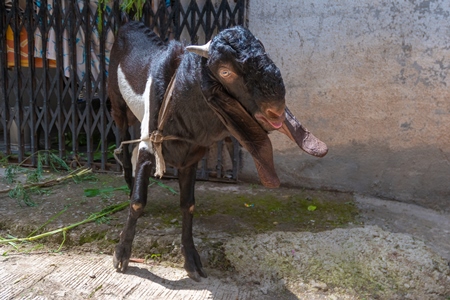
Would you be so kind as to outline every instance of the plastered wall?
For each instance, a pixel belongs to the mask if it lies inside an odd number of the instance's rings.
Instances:
[[[450,56],[450,1],[393,0],[389,1],[363,0],[304,0],[251,0],[249,7],[249,28],[264,44],[269,54],[281,70],[287,90],[287,104],[301,122],[329,146],[329,155],[320,159],[309,156],[279,133],[271,134],[278,174],[283,184],[301,187],[336,189],[401,200],[439,209],[450,210]],[[242,178],[255,178],[254,167],[249,159],[245,159],[246,165],[243,170]]]

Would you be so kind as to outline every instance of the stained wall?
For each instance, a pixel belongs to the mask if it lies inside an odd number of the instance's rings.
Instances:
[[[287,104],[304,125],[329,146],[329,152],[326,157],[318,159],[301,152],[293,143],[279,133],[271,134],[278,174],[284,185],[313,188],[323,188],[350,191],[420,204],[429,207],[450,210],[450,76],[450,1],[441,0],[431,1],[321,0],[281,0],[275,1],[251,0],[249,10],[249,28],[264,44],[269,54],[281,70],[287,90]],[[241,178],[255,178],[256,174],[251,160],[247,158]]]

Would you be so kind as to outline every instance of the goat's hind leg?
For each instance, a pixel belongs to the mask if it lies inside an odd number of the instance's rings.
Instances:
[[[132,194],[134,185],[134,178],[132,160],[133,154],[132,156],[133,151],[132,150],[130,154],[130,147],[127,143],[122,146],[122,165],[124,173],[124,177],[128,187],[130,190],[130,195]],[[123,141],[127,141],[131,139],[128,129],[127,125],[126,127],[121,129],[121,140]]]
[[[182,169],[179,170],[180,201],[180,205],[182,214],[182,253],[185,259],[184,267],[187,272],[189,277],[196,281],[200,281],[200,276],[206,278],[207,274],[203,269],[201,260],[193,242],[192,227],[193,217],[195,202],[194,194],[197,164],[194,164],[193,166]]]
[[[129,141],[131,138],[130,134],[128,130],[129,126],[136,122],[136,118],[129,113],[126,105],[125,101],[119,91],[116,91],[115,87],[110,87],[108,91],[112,107],[111,114],[115,122],[118,129],[119,133],[120,142]],[[127,184],[130,190],[130,196],[133,189],[134,182],[132,173],[133,169],[131,160],[131,156],[128,144],[122,144],[122,156],[120,160],[124,173],[124,177]]]
[[[126,224],[120,235],[120,242],[116,246],[113,258],[113,264],[117,271],[125,272],[128,266],[131,255],[132,244],[134,239],[137,220],[142,214],[147,202],[148,186],[154,158],[147,149],[139,149],[138,155],[138,159],[136,167],[136,177],[135,184],[130,201],[129,213]]]

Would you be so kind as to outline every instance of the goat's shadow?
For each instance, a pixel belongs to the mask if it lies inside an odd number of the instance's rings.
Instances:
[[[220,282],[221,280],[214,276],[208,275],[208,278],[202,278],[201,282],[196,282],[189,277],[185,277],[178,280],[172,280],[161,277],[153,273],[149,270],[147,268],[135,266],[128,266],[127,271],[122,274],[129,276],[135,276],[152,282],[160,285],[169,290],[210,290],[212,297],[211,299],[222,299],[224,290],[226,288],[225,283],[223,288],[217,288],[217,284],[210,284],[214,281]],[[282,295],[277,294],[275,299],[286,300],[296,300],[300,299],[286,288],[281,294]],[[270,292],[265,295],[261,292],[261,299],[274,299],[275,295]],[[228,287],[231,288],[239,289],[238,285],[234,283],[227,283]],[[237,299],[245,300],[247,298],[241,298],[240,295]],[[254,300],[254,294],[252,298]]]

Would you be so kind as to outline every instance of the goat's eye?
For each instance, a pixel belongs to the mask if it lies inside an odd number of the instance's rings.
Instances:
[[[231,71],[229,69],[225,68],[221,68],[219,71],[220,76],[224,78],[226,78],[230,76],[231,75]]]

